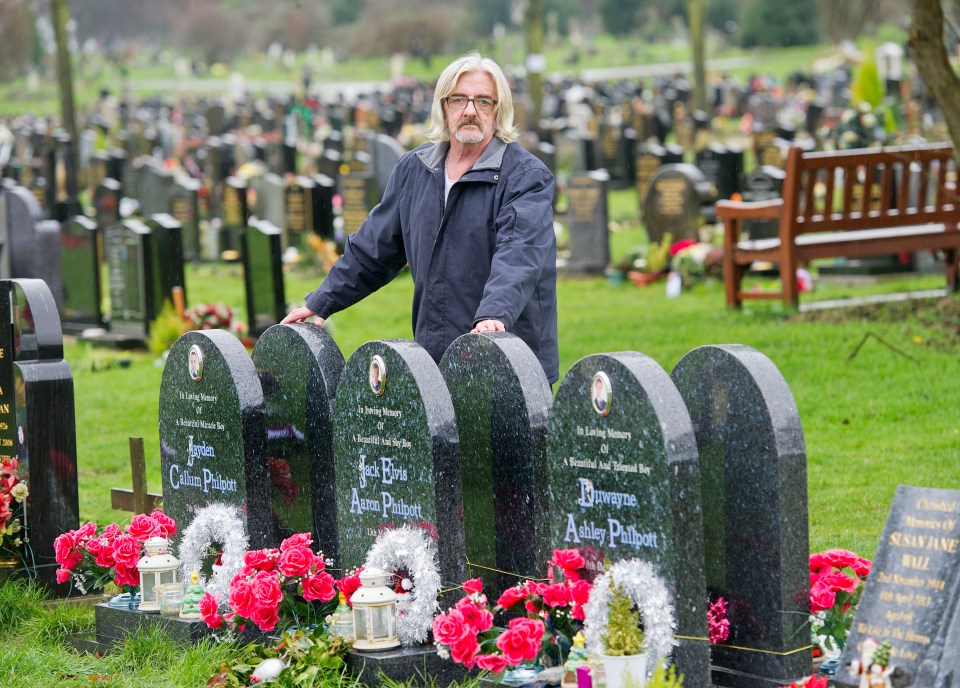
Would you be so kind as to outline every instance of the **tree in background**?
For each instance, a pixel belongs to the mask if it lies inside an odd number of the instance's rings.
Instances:
[[[0,41],[0,79],[6,82],[11,81],[24,74],[34,55],[34,47],[36,39],[33,13],[29,10],[27,0],[0,0],[0,31],[6,38]]]
[[[875,110],[884,102],[885,88],[880,76],[874,56],[874,51],[871,49],[863,49],[860,63],[851,85],[852,99],[853,104],[867,103]]]
[[[864,34],[868,26],[874,21],[882,20],[881,9],[881,0],[819,0],[818,7],[821,23],[828,37],[833,43],[837,43],[844,39],[852,39]]]
[[[909,33],[909,51],[924,83],[939,106],[955,149],[960,151],[960,82],[950,62],[946,45],[944,41],[944,14],[939,0],[913,0],[913,18]]]
[[[600,0],[598,10],[605,30],[616,36],[627,36],[634,32],[638,26],[645,3],[640,0]]]
[[[817,43],[820,39],[820,31],[816,21],[811,19],[817,17],[816,0],[752,0],[743,6],[741,16],[741,44],[745,47],[765,47],[807,45]]]
[[[396,53],[415,52],[429,62],[429,56],[439,53],[477,47],[473,32],[464,29],[469,26],[466,8],[453,6],[442,0],[408,0],[402,4],[391,0],[366,0],[361,18],[344,33],[343,43],[350,54],[366,56],[386,56]]]
[[[240,11],[230,9],[218,0],[189,0],[174,19],[173,36],[181,48],[198,53],[207,64],[225,62],[249,50],[247,29],[250,24],[244,14]]]

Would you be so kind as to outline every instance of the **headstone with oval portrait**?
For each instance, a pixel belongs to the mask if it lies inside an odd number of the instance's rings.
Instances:
[[[245,348],[234,335],[224,330],[187,331],[170,348],[161,380],[159,404],[159,427],[164,509],[182,528],[191,523],[197,511],[214,503],[240,506],[245,519],[251,549],[278,545],[271,512],[271,493],[266,452],[266,428],[264,398],[256,368]]]
[[[333,422],[334,469],[341,566],[347,570],[364,564],[366,553],[380,533],[407,523],[423,529],[438,543],[441,580],[459,582],[467,578],[459,456],[459,442],[452,400],[436,363],[420,345],[406,340],[371,341],[359,347],[348,360],[337,388]]]
[[[575,363],[563,379],[556,394],[547,437],[548,493],[550,508],[549,542],[553,548],[579,548],[587,563],[587,569],[595,575],[603,570],[603,562],[639,558],[655,565],[674,596],[679,642],[672,655],[690,685],[709,685],[709,649],[703,639],[707,635],[699,464],[693,426],[683,400],[667,373],[653,360],[637,351],[590,355]]]

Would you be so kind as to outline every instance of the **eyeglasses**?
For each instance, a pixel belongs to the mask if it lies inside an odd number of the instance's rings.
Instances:
[[[498,101],[488,97],[469,98],[465,96],[457,95],[451,95],[443,98],[447,106],[451,110],[461,110],[465,109],[468,103],[472,102],[478,111],[487,112],[491,112],[496,106]]]

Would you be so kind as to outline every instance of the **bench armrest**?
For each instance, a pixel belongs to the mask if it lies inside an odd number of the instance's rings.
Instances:
[[[725,200],[721,200],[716,203],[716,213],[717,217],[725,220],[729,219],[748,220],[779,220],[783,207],[783,199],[772,199],[772,200],[749,202]]]

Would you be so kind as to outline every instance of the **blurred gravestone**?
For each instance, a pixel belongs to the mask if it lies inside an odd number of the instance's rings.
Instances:
[[[286,315],[286,305],[283,278],[280,229],[271,223],[259,220],[251,223],[243,235],[243,249],[242,254],[249,333],[251,337],[256,338],[271,326],[279,322]]]
[[[681,163],[663,165],[655,173],[650,183],[650,188],[644,202],[643,217],[650,241],[661,241],[666,233],[670,233],[674,241],[684,238],[696,239],[698,230],[714,200],[710,183],[698,168],[690,164]]]
[[[100,328],[104,326],[101,302],[101,266],[98,254],[98,246],[101,234],[96,222],[85,216],[74,216],[67,221],[60,236],[61,244],[61,268],[63,295],[62,308],[62,325],[65,332],[78,333],[89,328]]]
[[[607,195],[609,176],[604,170],[596,170],[588,173],[572,176],[567,185],[568,211],[568,234],[570,253],[568,268],[570,272],[589,274],[601,274],[610,262],[608,219],[608,202]]]

